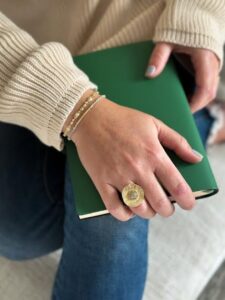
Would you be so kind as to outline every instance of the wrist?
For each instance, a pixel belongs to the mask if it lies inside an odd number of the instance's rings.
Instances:
[[[92,129],[98,125],[96,123],[99,118],[102,118],[103,114],[107,111],[107,109],[112,102],[108,99],[104,97],[102,97],[91,109],[82,121],[78,126],[76,130],[72,133],[71,138],[71,139],[77,147],[78,142],[79,138],[85,136],[90,136],[90,129]]]
[[[79,100],[75,105],[73,109],[68,116],[65,122],[64,123],[62,130],[62,133],[64,133],[67,127],[70,123],[74,115],[80,108],[88,97],[93,93],[93,89],[87,89],[89,90],[85,91]]]

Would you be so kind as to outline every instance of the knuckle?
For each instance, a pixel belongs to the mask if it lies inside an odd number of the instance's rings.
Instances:
[[[175,188],[174,187],[173,193],[175,198],[182,199],[182,203],[181,201],[179,201],[182,208],[186,210],[190,210],[194,207],[195,203],[195,198],[194,198],[192,193],[190,189],[186,183],[180,182],[180,184],[179,182]],[[185,197],[185,201],[184,199],[183,197]]]
[[[179,182],[173,189],[172,193],[176,196],[174,197],[178,196],[177,197],[187,194],[188,190],[187,185],[185,183],[181,182]]]
[[[164,198],[162,197],[155,199],[154,202],[154,208],[158,211],[164,209],[166,203]]]
[[[161,151],[157,151],[159,152],[156,152],[154,156],[157,162],[158,163],[162,163],[164,161],[165,157],[164,153]]]
[[[186,147],[188,146],[188,142],[187,142],[186,138],[182,137],[184,136],[179,135],[178,140],[178,146],[183,147],[187,148]]]
[[[204,106],[211,103],[212,102],[214,102],[212,101],[216,98],[215,97],[213,98],[208,100],[208,101]]]
[[[152,126],[152,121],[153,123],[157,129],[158,132],[160,132],[161,128],[164,126],[166,126],[161,120],[156,118],[156,117],[148,115],[149,117],[149,126],[153,127]]]
[[[160,162],[164,160],[164,155],[163,151],[162,151],[151,145],[150,145],[145,148],[145,149],[147,156],[148,157],[153,159],[158,162]]]
[[[136,177],[140,178],[142,173],[143,173],[143,169],[142,164],[137,161],[135,161],[134,163],[133,161],[132,168],[135,174],[135,178]]]
[[[131,214],[130,214],[123,212],[121,207],[116,207],[112,205],[108,205],[107,208],[110,214],[112,215],[119,220],[125,222],[129,220],[131,218]]]
[[[133,164],[134,160],[134,159],[131,155],[130,153],[126,152],[124,152],[123,155],[123,159],[129,164]]]
[[[173,191],[173,195],[175,195],[175,197],[183,196],[187,196],[189,192],[189,189],[187,184],[186,183],[186,182],[181,181],[177,183],[175,187],[174,186],[172,193]]]
[[[134,173],[138,172],[139,174],[140,169],[141,169],[139,160],[127,153],[126,152],[125,157],[126,163],[129,167],[130,168],[136,172]]]
[[[217,90],[214,89],[213,91],[212,89],[211,100],[215,99],[217,94]]]
[[[188,200],[183,204],[183,208],[186,210],[192,210],[194,208],[195,204],[195,200],[194,199],[190,199]]]
[[[156,216],[156,212],[152,212],[150,219],[151,218],[152,218]]]
[[[137,206],[138,207],[133,208],[135,212],[136,213],[140,215],[146,215],[147,211],[147,205],[146,207],[145,203],[143,203]]]
[[[215,96],[215,92],[214,89],[210,88],[211,87],[207,87],[205,88],[205,92],[206,94],[208,99],[210,100],[214,99],[216,95]]]
[[[104,203],[106,208],[112,216],[121,221],[127,221],[132,217],[133,213],[124,207],[122,203],[118,202],[116,198],[117,198],[116,194],[117,194],[116,190],[112,193],[107,191],[106,187],[103,186],[99,189],[98,190]],[[120,200],[119,197],[118,200]]]
[[[163,54],[161,50],[158,50],[153,54],[152,59],[154,61],[159,61],[163,58]]]
[[[148,219],[151,218],[155,217],[156,216],[156,212],[152,210],[151,211],[148,215]]]
[[[130,221],[129,220],[133,217],[129,216],[121,216],[117,217],[118,220],[124,222]]]
[[[136,163],[133,167],[135,179],[136,177],[139,181],[140,180],[145,176],[143,165],[144,164]]]
[[[174,210],[173,206],[170,210],[167,210],[164,216],[167,217],[169,217],[173,215],[175,210]]]
[[[104,201],[107,208],[109,212],[115,215],[119,213],[121,208],[112,200],[113,201]]]
[[[151,209],[151,208],[146,205],[145,204],[147,203],[143,204],[142,204],[135,208],[135,214],[136,214],[142,217],[142,218],[149,219],[154,217],[156,213],[156,212]]]

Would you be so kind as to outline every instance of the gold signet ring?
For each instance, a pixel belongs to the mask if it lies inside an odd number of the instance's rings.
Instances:
[[[130,183],[125,186],[124,187],[122,191],[122,197],[123,201],[127,206],[132,207],[136,207],[140,205],[144,200],[144,191],[141,186],[138,185],[132,182],[133,183]]]

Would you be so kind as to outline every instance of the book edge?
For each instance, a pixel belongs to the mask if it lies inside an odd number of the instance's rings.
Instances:
[[[103,211],[98,211],[82,215],[79,215],[79,217],[81,220],[84,219],[93,217],[100,216],[105,214],[109,214],[109,211],[107,210],[101,210]]]
[[[203,197],[211,196],[217,193],[218,191],[218,189],[211,189],[209,190],[197,191],[193,192],[194,195],[196,199],[205,198]],[[79,219],[82,220],[89,218],[95,217],[107,214],[109,214],[109,211],[107,210],[101,210],[103,211],[99,211],[86,214],[82,215],[79,215]],[[169,197],[172,202],[174,202],[173,201],[172,197]]]

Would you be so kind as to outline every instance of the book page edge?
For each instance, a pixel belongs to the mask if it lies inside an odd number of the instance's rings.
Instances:
[[[88,214],[80,215],[79,216],[80,219],[84,219],[98,216],[106,214],[109,214],[109,211],[107,210],[103,210],[101,211],[93,212]]]

